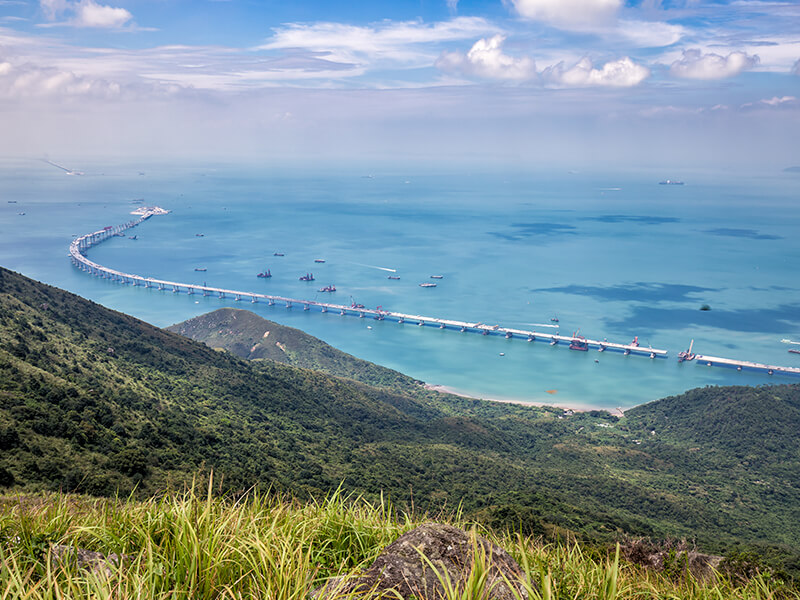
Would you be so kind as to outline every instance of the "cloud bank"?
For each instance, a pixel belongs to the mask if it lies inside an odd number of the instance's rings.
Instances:
[[[683,50],[682,58],[672,63],[670,71],[674,76],[682,78],[708,80],[720,79],[734,76],[746,70],[752,69],[760,63],[759,55],[748,55],[744,52],[736,51],[724,56],[713,53],[704,54],[698,49]]]
[[[508,80],[528,80],[537,76],[535,62],[529,57],[516,58],[503,53],[502,45],[506,38],[499,34],[487,39],[482,39],[475,43],[465,56],[462,52],[444,52],[436,62],[436,67],[446,72],[457,72],[489,79]]]
[[[606,86],[611,87],[630,87],[638,85],[650,75],[650,69],[635,63],[628,57],[605,63],[600,69],[596,69],[589,57],[585,57],[569,69],[565,69],[563,62],[547,69],[542,74],[542,79],[546,82],[557,86],[576,87]]]

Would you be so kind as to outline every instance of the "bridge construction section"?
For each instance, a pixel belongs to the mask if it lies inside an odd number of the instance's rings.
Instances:
[[[123,232],[140,224],[155,215],[166,214],[165,210],[155,207],[145,207],[139,210],[139,218],[116,226],[111,226],[76,238],[70,243],[69,254],[74,265],[87,273],[123,284],[156,289],[173,293],[199,294],[238,301],[265,302],[271,306],[281,304],[289,308],[300,307],[304,310],[315,310],[325,313],[338,313],[343,316],[353,316],[440,329],[449,329],[485,335],[502,336],[508,339],[516,338],[533,342],[539,340],[555,345],[579,342],[597,350],[619,352],[624,354],[643,355],[652,358],[665,358],[668,351],[649,347],[589,339],[578,336],[561,335],[557,333],[512,328],[478,322],[470,322],[444,318],[402,313],[377,308],[373,309],[266,294],[185,283],[142,276],[108,268],[88,259],[85,254],[88,249],[112,237],[125,237]]]
[[[740,371],[746,370],[751,371],[763,372],[769,375],[779,374],[794,375],[800,375],[800,368],[794,367],[787,367],[764,364],[748,361],[744,361],[724,358],[698,354],[693,358],[700,365],[734,368]]]

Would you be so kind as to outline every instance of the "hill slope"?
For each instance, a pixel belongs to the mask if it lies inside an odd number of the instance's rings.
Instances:
[[[166,328],[171,331],[203,343],[213,348],[224,349],[244,359],[253,360],[267,359],[286,364],[320,371],[331,375],[353,379],[371,385],[405,391],[414,391],[420,383],[412,378],[390,369],[357,358],[333,347],[320,340],[297,329],[285,326],[263,318],[248,310],[228,308],[222,308]]]
[[[618,532],[695,537],[714,550],[740,543],[800,546],[797,450],[796,446],[798,387],[769,387],[769,393],[784,398],[785,427],[774,432],[782,454],[763,453],[758,461],[741,458],[735,470],[730,457],[753,449],[747,440],[749,421],[739,419],[720,453],[696,452],[708,422],[724,422],[738,404],[752,406],[763,400],[763,390],[711,388],[694,392],[697,409],[686,414],[684,423],[671,429],[665,421],[684,405],[680,397],[640,407],[620,421],[605,413],[563,416],[557,411],[439,396],[436,401],[265,360],[248,362],[0,268],[0,484],[21,489],[59,489],[105,494],[132,490],[143,495],[188,481],[199,468],[213,468],[225,478],[221,489],[245,489],[259,482],[304,495],[329,491],[344,481],[345,487],[375,497],[384,490],[400,505],[412,499],[419,509],[458,505],[491,524],[516,526],[539,534],[564,528],[590,536],[608,537]]]

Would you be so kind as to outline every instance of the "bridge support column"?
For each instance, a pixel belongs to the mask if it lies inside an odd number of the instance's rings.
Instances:
[[[322,313],[326,313],[328,312],[328,308],[325,306],[323,306],[321,310]]]
[[[305,303],[307,304],[304,304],[304,311],[309,311],[310,309],[309,304]]]
[[[257,303],[257,298],[254,296],[252,296],[251,299],[251,303]]]

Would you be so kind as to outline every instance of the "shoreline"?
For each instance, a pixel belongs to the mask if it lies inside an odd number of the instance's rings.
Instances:
[[[613,409],[609,409],[605,407],[576,403],[568,401],[561,403],[532,400],[528,401],[516,399],[479,397],[444,385],[424,383],[424,387],[429,390],[475,400],[482,400],[492,402],[515,404],[525,406],[546,407],[566,410],[570,410],[574,412],[587,412],[595,410],[607,412],[610,414],[618,416],[623,415],[626,409],[617,408]]]

